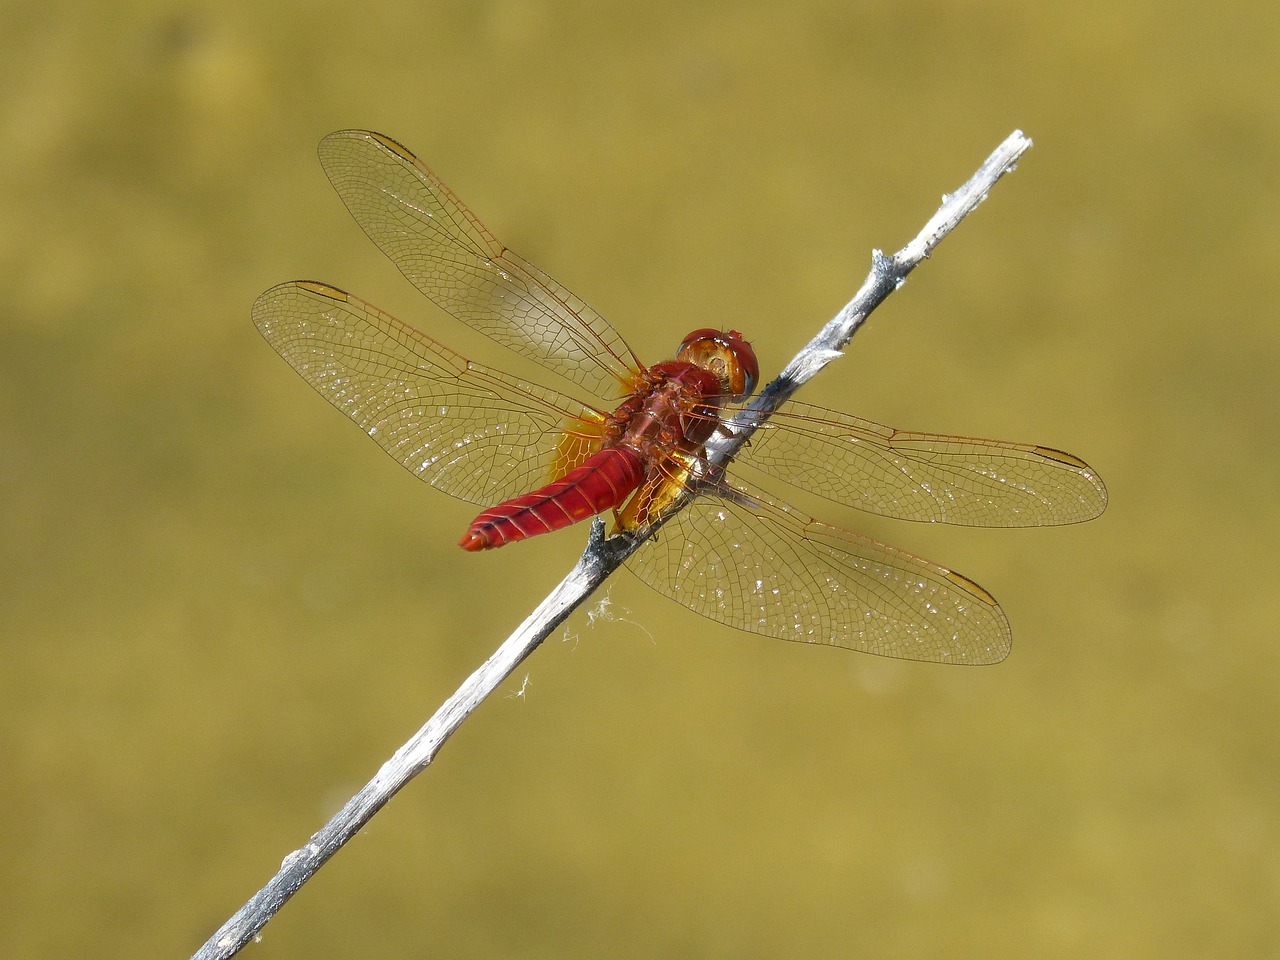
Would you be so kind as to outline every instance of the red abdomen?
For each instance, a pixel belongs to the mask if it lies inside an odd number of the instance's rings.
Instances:
[[[475,551],[496,547],[569,526],[603,511],[618,507],[639,485],[645,473],[639,455],[629,447],[612,447],[598,452],[563,477],[533,492],[512,499],[484,511],[472,523],[459,544],[465,549]]]

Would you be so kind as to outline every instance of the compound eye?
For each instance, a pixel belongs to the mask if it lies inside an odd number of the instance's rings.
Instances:
[[[739,339],[734,353],[743,375],[742,389],[736,394],[736,398],[739,403],[753,395],[757,387],[759,374],[758,361],[751,346],[744,340]]]
[[[676,359],[700,366],[716,375],[726,399],[732,402],[740,402],[753,394],[758,378],[758,361],[749,343],[736,331],[721,331],[705,328],[694,331],[683,340],[676,354]]]

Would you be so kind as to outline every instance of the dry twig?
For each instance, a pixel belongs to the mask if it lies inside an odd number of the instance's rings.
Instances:
[[[483,665],[475,671],[429,720],[326,825],[302,847],[285,857],[276,875],[219,929],[194,955],[194,960],[229,958],[254,937],[285,902],[385,804],[432,761],[443,744],[477,706],[497,688],[545,638],[579,606],[655,531],[651,529],[641,536],[604,538],[604,523],[597,518],[592,525],[587,548],[572,571]],[[874,250],[871,273],[855,296],[759,395],[727,425],[730,429],[707,445],[712,465],[725,466],[768,416],[840,352],[869,315],[986,195],[1001,176],[1010,171],[1032,142],[1017,130],[1004,141],[966,184],[948,196],[917,237],[891,257]]]

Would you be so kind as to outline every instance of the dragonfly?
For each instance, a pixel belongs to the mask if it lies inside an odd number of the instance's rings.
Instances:
[[[672,359],[645,366],[614,327],[573,293],[500,242],[429,168],[397,141],[372,131],[345,130],[326,136],[318,147],[322,168],[358,225],[413,285],[447,313],[557,377],[564,392],[483,366],[358,297],[319,281],[303,280],[277,285],[256,300],[252,320],[265,339],[306,381],[411,473],[449,495],[485,508],[464,534],[460,546],[473,551],[494,548],[611,512],[614,535],[635,536],[661,526],[625,563],[644,583],[705,617],[749,632],[912,660],[976,664],[999,662],[1011,649],[1010,625],[994,597],[971,579],[895,547],[812,518],[757,485],[764,478],[884,517],[972,526],[1015,527],[1074,523],[1098,516],[1106,506],[1106,486],[1089,464],[1070,454],[1040,445],[901,431],[840,412],[792,402],[763,423],[727,466],[708,456],[708,443],[731,429],[730,418],[751,397],[760,373],[752,345],[739,332],[700,328],[684,339]]]

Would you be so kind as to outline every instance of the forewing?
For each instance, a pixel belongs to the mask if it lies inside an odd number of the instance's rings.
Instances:
[[[444,492],[468,502],[488,506],[535,488],[549,480],[548,469],[567,424],[584,433],[604,419],[598,411],[557,393],[481,367],[375,307],[336,288],[313,281],[285,283],[267,291],[255,303],[252,317],[261,334],[304,379],[408,470]]]
[[[901,431],[853,416],[804,404],[789,404],[757,431],[738,457],[740,463],[832,501],[888,517],[974,526],[1010,527],[1064,524],[1092,519],[1104,510],[1108,497],[1102,481],[1092,467],[1070,454],[1037,445]]]
[[[758,491],[736,484],[722,488],[725,496],[698,496],[657,531],[656,541],[645,545],[626,562],[633,572],[653,588],[706,617],[740,629],[777,638],[830,645],[902,659],[975,664],[996,663],[1008,655],[1011,639],[1007,620],[994,598],[974,582],[948,569],[860,535],[812,520]]]
[[[630,390],[639,364],[621,336],[597,313],[557,282],[501,244],[432,171],[403,146],[381,134],[350,129],[325,136],[318,152],[327,176],[358,224],[419,290],[452,315],[509,348],[540,363],[566,379],[608,400]]]

